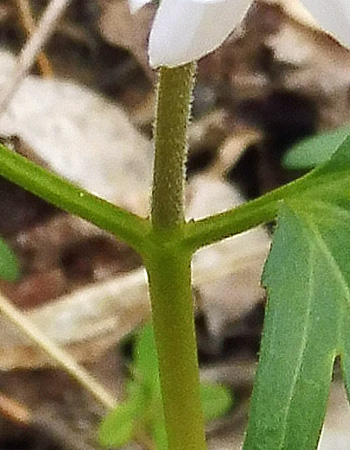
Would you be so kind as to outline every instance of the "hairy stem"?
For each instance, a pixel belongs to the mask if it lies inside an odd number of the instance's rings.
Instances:
[[[304,195],[315,185],[316,171],[313,171],[298,179],[268,193],[254,200],[248,202],[222,213],[207,217],[199,220],[186,223],[181,237],[183,246],[189,251],[194,252],[204,246],[209,245],[245,231],[258,225],[264,223],[274,220],[277,214],[280,202],[287,199],[297,199]],[[319,177],[317,182],[326,181],[323,177]]]
[[[184,192],[186,152],[187,146],[186,139],[194,74],[194,65],[190,64],[179,68],[172,69],[164,68],[160,69],[160,79],[158,89],[157,118],[155,129],[155,155],[152,212],[153,236],[158,245],[145,261],[149,279],[154,330],[159,362],[160,378],[169,450],[202,450],[206,448],[204,433],[204,423],[201,408],[198,365],[194,325],[193,303],[191,289],[191,252],[184,251],[179,245],[178,238],[184,225]]]
[[[152,199],[152,222],[155,228],[167,231],[174,229],[184,222],[184,210],[183,206],[184,196],[185,164],[187,155],[186,148],[186,136],[189,117],[194,73],[194,65],[190,64],[182,67],[173,69],[161,68],[158,87],[157,108],[157,119],[155,127],[155,145],[156,153],[154,167],[153,192]]]

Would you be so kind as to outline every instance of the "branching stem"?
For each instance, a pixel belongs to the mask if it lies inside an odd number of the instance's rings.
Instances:
[[[204,433],[204,423],[201,408],[198,365],[194,325],[193,303],[191,289],[191,253],[183,250],[178,241],[184,227],[184,199],[185,165],[187,154],[187,144],[186,140],[194,75],[194,64],[174,69],[161,68],[158,88],[157,109],[157,120],[155,128],[155,156],[152,207],[152,216],[153,234],[158,245],[145,261],[149,279],[152,308],[152,315],[159,361],[160,378],[169,450],[202,450],[206,448]]]

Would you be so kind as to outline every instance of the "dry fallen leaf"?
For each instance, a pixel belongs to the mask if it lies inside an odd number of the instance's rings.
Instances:
[[[52,170],[90,191],[112,202],[141,215],[147,215],[148,207],[148,191],[150,186],[152,159],[151,144],[133,126],[122,109],[110,103],[88,89],[68,81],[48,80],[28,75],[21,85],[5,113],[0,116],[0,133],[4,136],[18,136],[32,149],[36,156],[46,163]],[[10,53],[0,52],[0,87],[4,85],[14,69],[14,58]]]

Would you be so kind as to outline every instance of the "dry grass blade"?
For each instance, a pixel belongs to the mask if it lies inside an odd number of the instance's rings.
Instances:
[[[34,34],[32,35],[23,48],[17,60],[15,71],[8,84],[4,89],[0,101],[0,114],[4,112],[9,104],[18,87],[27,74],[36,59],[37,55],[50,37],[54,30],[61,16],[69,4],[70,0],[51,0],[40,21]]]
[[[61,367],[65,370],[85,388],[100,402],[107,408],[112,408],[116,405],[113,396],[106,391],[104,387],[99,384],[94,378],[69,355],[61,349],[36,327],[28,317],[12,304],[2,295],[0,295],[0,312],[20,330],[24,333],[44,351],[49,354],[52,359]]]
[[[24,29],[28,38],[30,38],[35,32],[36,28],[36,24],[33,17],[30,4],[30,0],[16,0],[18,10],[21,22]],[[42,50],[37,56],[37,62],[40,68],[42,75],[46,77],[52,77],[53,73],[51,65],[45,53]]]

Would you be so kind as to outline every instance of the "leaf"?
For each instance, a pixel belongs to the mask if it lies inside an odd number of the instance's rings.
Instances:
[[[143,412],[144,420],[149,422],[164,413],[160,409],[162,408],[160,383],[158,365],[158,359],[152,323],[150,322],[143,327],[138,334],[136,341],[134,352],[134,358],[132,367],[134,382],[139,386],[140,394],[140,401],[143,405]]]
[[[283,165],[289,169],[311,169],[329,160],[332,155],[350,134],[350,130],[349,126],[345,126],[329,132],[321,133],[311,137],[302,140],[290,149],[285,155],[283,159]]]
[[[218,384],[201,384],[201,397],[204,416],[206,421],[210,421],[220,417],[226,413],[233,403],[231,394],[228,388]]]
[[[134,353],[133,370],[134,378],[144,385],[144,389],[152,391],[147,393],[151,398],[155,393],[157,396],[160,391],[159,381],[158,360],[152,323],[149,323],[142,328],[137,337]]]
[[[342,355],[344,371],[349,381],[350,336],[350,208],[339,207],[335,202],[324,202],[317,197],[310,201],[285,204],[281,210],[271,252],[265,268],[263,280],[268,292],[268,301],[260,359],[253,395],[250,420],[244,450],[296,449],[300,450],[316,448],[325,413],[334,360],[337,354]],[[336,165],[334,160],[329,166],[330,170]]]
[[[99,429],[99,433],[98,437],[100,445],[107,448],[112,447],[125,445],[133,440],[134,428],[134,421],[137,411],[137,406],[135,401],[129,401],[121,404],[109,414],[104,419]]]
[[[9,281],[16,281],[19,277],[19,268],[16,256],[8,246],[3,239],[0,238],[0,278]]]
[[[153,433],[152,433],[154,441],[156,445],[156,449],[159,450],[166,450],[168,449],[168,445],[166,431],[165,426],[164,415],[162,419],[161,417],[155,424],[153,428]]]
[[[157,446],[157,450],[167,450],[167,444],[164,417],[158,368],[158,360],[152,323],[147,323],[139,332],[136,338],[132,367],[133,379],[127,383],[127,391],[130,399],[134,399],[138,407],[137,416],[137,420],[138,428],[151,435]]]
[[[350,209],[350,135],[343,142],[328,162],[318,167],[308,174],[288,186],[287,200],[295,204],[303,205],[304,209],[308,209],[309,205],[319,200],[333,205],[337,205],[343,208]]]
[[[100,444],[107,447],[124,445],[134,439],[134,429],[140,430],[151,435],[158,450],[167,450],[168,446],[166,436],[164,415],[162,406],[160,384],[158,370],[158,361],[152,324],[150,323],[141,329],[137,336],[132,367],[133,373],[133,378],[127,382],[126,389],[128,401],[117,407],[115,411],[108,415],[100,427],[99,436]],[[211,420],[224,414],[232,405],[232,398],[228,389],[220,385],[210,384],[201,384],[201,392],[204,412],[206,420]]]

